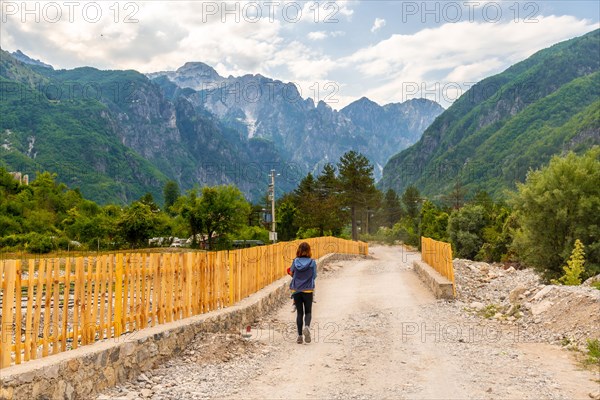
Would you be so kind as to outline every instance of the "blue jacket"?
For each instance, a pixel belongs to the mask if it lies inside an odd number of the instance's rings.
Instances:
[[[291,270],[293,277],[290,285],[290,289],[300,292],[310,290],[314,290],[315,286],[315,280],[317,276],[317,267],[316,263],[313,259],[306,257],[296,258],[292,261]]]

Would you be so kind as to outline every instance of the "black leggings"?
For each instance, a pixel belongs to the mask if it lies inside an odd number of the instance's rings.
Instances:
[[[303,318],[306,326],[310,326],[312,314],[313,293],[298,292],[293,295],[294,303],[296,307],[297,315],[297,325],[298,335],[301,336],[302,334],[303,322]]]

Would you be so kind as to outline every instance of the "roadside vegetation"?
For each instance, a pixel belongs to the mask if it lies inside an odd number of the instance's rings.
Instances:
[[[510,262],[516,267],[529,266],[535,268],[547,279],[562,284],[577,284],[600,272],[600,164],[600,148],[596,146],[580,156],[570,153],[563,157],[554,157],[547,166],[529,173],[525,182],[517,185],[517,190],[505,195],[506,200],[495,200],[483,190],[468,199],[458,180],[451,192],[435,198],[424,198],[416,187],[410,185],[401,195],[390,189],[383,192],[375,187],[373,167],[363,155],[352,151],[344,154],[336,164],[326,164],[317,175],[309,174],[302,179],[295,190],[278,198],[276,204],[278,239],[282,241],[328,235],[340,237],[419,246],[421,236],[450,242],[457,257],[492,262]],[[4,169],[0,168],[0,249],[4,252],[47,253],[53,251],[79,250],[98,251],[172,245],[174,238],[185,238],[184,246],[214,249],[231,248],[235,240],[250,240],[266,244],[269,239],[269,203],[249,204],[236,186],[197,187],[181,194],[176,182],[167,182],[163,189],[165,203],[159,206],[149,193],[127,206],[113,205],[101,206],[83,197],[78,189],[70,189],[56,181],[56,176],[48,172],[39,173],[30,185],[21,185]]]
[[[457,257],[489,262],[508,262],[519,268],[524,266],[535,268],[547,281],[554,280],[559,284],[576,285],[600,273],[600,166],[600,147],[596,146],[579,156],[571,153],[562,157],[554,156],[548,165],[538,170],[530,171],[525,182],[518,184],[516,191],[506,193],[505,200],[495,200],[485,192],[479,192],[468,200],[459,182],[456,183],[452,192],[434,199],[422,197],[417,188],[409,186],[401,197],[391,192],[386,193],[384,202],[375,215],[380,220],[370,226],[376,227],[362,238],[388,243],[401,242],[418,248],[421,235],[452,243],[453,254]]]

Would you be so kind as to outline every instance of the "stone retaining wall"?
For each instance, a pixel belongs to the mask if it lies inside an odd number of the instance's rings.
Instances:
[[[430,265],[420,260],[413,260],[413,266],[415,271],[420,278],[433,293],[436,298],[449,299],[454,299],[453,284],[446,278],[433,269]]]
[[[134,332],[115,339],[106,340],[55,355],[27,362],[0,370],[0,399],[12,400],[51,399],[92,399],[95,394],[124,381],[134,379],[142,372],[157,366],[173,356],[178,354],[193,341],[197,334],[204,332],[238,331],[242,327],[255,322],[259,317],[276,308],[284,301],[289,299],[289,277],[284,277],[231,307]],[[327,263],[336,261],[353,259],[357,257],[343,254],[329,254],[318,260],[319,270]]]

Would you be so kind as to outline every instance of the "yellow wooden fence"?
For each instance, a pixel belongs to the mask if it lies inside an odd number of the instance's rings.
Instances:
[[[454,294],[456,297],[456,292],[454,274],[452,252],[451,245],[448,243],[434,240],[426,237],[421,237],[421,248],[422,260],[435,269],[439,273],[450,281],[453,285]]]
[[[284,276],[301,240],[232,251],[165,253],[121,253],[80,257],[64,257],[0,261],[1,299],[0,330],[0,368],[72,349],[104,339],[116,338],[125,333],[185,318],[229,306]],[[304,240],[311,244],[313,259],[330,253],[368,254],[368,244],[329,237]]]

